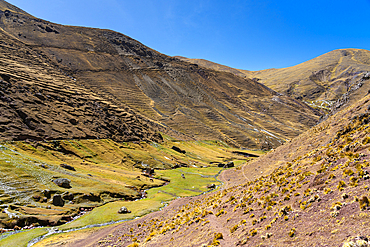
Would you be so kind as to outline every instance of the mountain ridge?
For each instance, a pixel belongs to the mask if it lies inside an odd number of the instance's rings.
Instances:
[[[192,63],[218,70],[228,71],[243,77],[253,78],[276,91],[304,101],[312,106],[323,109],[327,111],[333,103],[338,100],[355,85],[359,84],[361,80],[370,70],[370,51],[362,49],[347,48],[349,49],[342,49],[334,50],[302,63],[290,67],[277,69],[267,69],[259,71],[251,71],[236,69],[221,65],[208,61],[196,59],[178,58]],[[358,91],[363,97],[370,88],[367,84]],[[321,107],[324,103],[325,107]]]
[[[179,138],[203,140],[213,140],[220,139],[236,146],[260,149],[269,149],[277,146],[313,125],[319,119],[320,113],[301,102],[278,94],[255,81],[234,76],[228,73],[224,73],[198,67],[160,53],[123,34],[107,30],[59,25],[29,16],[11,12],[0,12],[0,27],[6,32],[43,57],[85,89],[99,96],[116,102],[120,102],[157,125],[166,133],[170,133]]]

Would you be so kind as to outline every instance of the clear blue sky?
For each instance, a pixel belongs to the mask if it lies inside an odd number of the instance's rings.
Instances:
[[[242,0],[223,1],[219,0],[41,0],[8,0],[13,4],[35,16],[55,23],[111,29],[123,33],[160,52],[172,56],[177,55],[193,58],[202,58],[240,69],[255,70],[293,66],[335,49],[346,48],[353,48],[370,49],[370,20],[369,16],[370,0],[311,0],[306,1],[292,0],[276,0],[272,1]]]

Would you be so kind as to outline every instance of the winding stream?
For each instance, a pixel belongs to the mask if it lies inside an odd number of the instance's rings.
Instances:
[[[101,227],[129,221],[140,217],[135,217],[137,218],[126,219],[117,221],[113,221],[104,223],[88,225],[83,227],[76,228],[65,230],[60,230],[56,227],[48,228],[48,232],[47,233],[32,240],[27,244],[27,247],[33,246],[35,244],[43,240],[49,236],[55,234],[72,232],[86,229],[90,228]],[[200,177],[209,178],[213,178],[217,181],[221,184],[217,186],[213,189],[200,193],[199,195],[202,195],[210,192],[217,189],[224,184],[223,183],[222,181],[218,179],[219,174],[226,168],[222,168],[218,173],[214,175],[205,175],[198,173],[186,172],[180,169],[178,170],[181,172],[187,174],[199,175]],[[165,205],[157,210],[159,210],[159,211],[169,205],[169,202],[161,202]],[[145,197],[143,198],[138,200],[138,201],[144,199],[145,199]],[[169,184],[164,185],[165,186]],[[9,236],[11,235],[10,233]]]

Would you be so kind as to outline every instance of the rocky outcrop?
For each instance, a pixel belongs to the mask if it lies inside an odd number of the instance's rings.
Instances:
[[[70,182],[72,182],[68,179],[64,178],[57,178],[59,179],[54,179],[53,182],[60,187],[65,188],[71,188]]]
[[[54,206],[58,206],[63,207],[65,203],[61,195],[57,194],[53,196],[52,203]]]

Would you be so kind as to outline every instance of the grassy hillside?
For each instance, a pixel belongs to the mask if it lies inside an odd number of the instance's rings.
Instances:
[[[81,207],[89,208],[98,206],[116,200],[130,201],[142,198],[146,189],[164,185],[168,179],[161,179],[162,172],[158,171],[152,179],[142,175],[143,171],[148,167],[161,170],[179,167],[207,167],[214,163],[224,162],[231,160],[243,159],[243,156],[231,153],[236,149],[232,149],[225,144],[217,142],[181,142],[167,141],[161,144],[155,143],[119,143],[109,140],[71,140],[67,141],[53,141],[41,143],[17,142],[0,143],[0,171],[2,175],[0,197],[2,210],[0,220],[1,227],[12,228],[16,225],[20,226],[39,225],[57,225],[67,222],[73,217],[80,213]],[[64,198],[65,207],[53,206],[53,196],[59,194]],[[58,186],[54,181],[59,178],[69,179],[71,188]],[[173,145],[183,150],[187,150],[185,154],[172,150]],[[11,218],[12,213],[18,216]]]
[[[222,190],[188,200],[180,200],[159,213],[151,215],[135,221],[126,223],[111,230],[109,235],[103,235],[96,239],[101,246],[126,245],[137,242],[141,246],[181,246],[185,241],[187,246],[217,245],[226,246],[244,245],[249,246],[288,246],[318,246],[323,245],[338,246],[342,243],[359,242],[366,243],[369,236],[369,212],[370,204],[368,186],[369,172],[370,118],[369,107],[370,97],[368,96],[353,105],[339,112],[288,143],[242,167],[226,171],[221,177],[225,181],[229,181]],[[132,228],[129,234],[125,231]],[[73,245],[73,241],[67,243]]]

